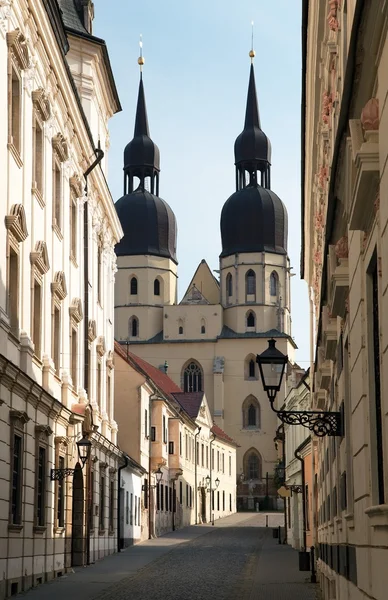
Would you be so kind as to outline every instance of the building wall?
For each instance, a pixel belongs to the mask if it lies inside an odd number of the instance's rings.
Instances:
[[[117,490],[116,470],[119,453],[115,446],[117,429],[113,417],[113,286],[116,260],[113,249],[121,236],[121,229],[103,173],[99,168],[90,176],[87,203],[89,219],[89,322],[85,328],[83,271],[85,181],[83,174],[89,164],[84,157],[93,156],[95,145],[90,139],[69,78],[64,57],[51,27],[44,3],[30,3],[20,0],[0,7],[0,192],[2,200],[0,208],[0,356],[2,374],[0,386],[1,459],[2,499],[0,517],[2,530],[0,599],[64,573],[72,565],[86,562],[85,532],[73,532],[74,511],[88,511],[86,501],[73,504],[75,484],[71,476],[63,481],[63,522],[57,522],[59,483],[50,480],[50,470],[62,465],[73,469],[78,461],[76,443],[84,430],[91,432],[91,415],[100,432],[92,437],[92,457],[107,470],[106,487],[102,492],[106,497],[106,523],[103,529],[91,533],[91,556],[98,559],[116,548],[117,518],[109,519],[108,508],[110,497],[108,481],[113,480]],[[14,465],[15,434],[22,444],[18,465],[20,504],[16,518],[12,513],[11,498],[12,472]],[[90,386],[87,394],[84,384],[84,349],[85,329],[88,334],[90,347]],[[91,461],[81,475],[81,488],[85,497]],[[113,114],[113,105],[104,99],[104,115]],[[14,69],[12,112],[10,89],[11,65]],[[100,287],[98,291],[97,255],[100,248]],[[37,491],[43,490],[44,505],[41,512]],[[54,162],[57,166],[57,187],[53,185]],[[105,115],[99,127],[107,129],[107,119]],[[72,554],[72,540],[75,536],[77,541]]]
[[[326,437],[317,443],[318,494],[316,539],[319,546],[318,568],[325,598],[382,600],[386,595],[387,578],[384,569],[387,559],[386,489],[381,486],[387,479],[386,450],[386,393],[385,342],[386,334],[385,297],[387,266],[385,257],[387,202],[385,191],[387,149],[386,145],[387,51],[386,32],[387,8],[382,2],[366,3],[354,2],[331,5],[328,21],[324,7],[310,6],[307,41],[306,98],[306,160],[304,210],[305,232],[304,255],[304,275],[312,291],[317,324],[314,405],[326,410],[343,412],[344,436],[335,438]],[[352,102],[347,104],[344,86],[345,79]],[[357,62],[361,51],[363,55],[362,64]],[[357,64],[355,71],[352,65],[353,59]]]
[[[121,488],[123,491],[122,497],[123,501],[122,510],[123,508],[123,516],[122,520],[124,528],[124,548],[149,538],[148,537],[148,525],[147,521],[148,511],[145,511],[142,490],[142,478],[140,474],[135,472],[131,468],[127,467],[121,471]],[[139,501],[140,503],[140,512],[139,509]]]

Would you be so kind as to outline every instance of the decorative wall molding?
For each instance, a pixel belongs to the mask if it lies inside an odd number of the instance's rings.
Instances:
[[[62,270],[55,273],[54,280],[51,284],[51,290],[52,294],[56,296],[62,301],[67,295],[67,290],[65,274]]]
[[[69,308],[69,313],[71,318],[77,323],[79,323],[83,318],[83,316],[82,303],[80,298],[73,298],[73,299]]]
[[[15,204],[11,206],[10,214],[5,217],[5,225],[7,229],[16,239],[19,243],[24,241],[28,236],[25,211],[23,204]]]
[[[21,70],[27,69],[30,63],[29,53],[25,37],[24,36],[19,29],[15,30],[7,33],[6,38],[8,47],[10,51],[14,57],[18,65]]]
[[[36,109],[39,113],[43,121],[48,121],[51,115],[51,110],[50,103],[48,99],[45,91],[42,87],[32,92],[32,100],[34,105]]]
[[[36,267],[41,275],[43,275],[47,273],[50,267],[49,263],[47,247],[46,242],[42,240],[38,240],[35,245],[35,250],[30,253],[30,261],[32,265]]]

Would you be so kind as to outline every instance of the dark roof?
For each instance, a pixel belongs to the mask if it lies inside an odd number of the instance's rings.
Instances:
[[[240,445],[224,432],[218,425],[214,424],[213,425],[212,429],[211,427],[211,432],[215,434],[218,438],[222,439],[227,442],[237,447],[240,447]]]
[[[174,392],[173,395],[174,397],[182,407],[185,411],[191,418],[196,419],[204,396],[204,392],[181,392]]]
[[[251,65],[249,83],[248,89],[246,111],[244,128],[240,135],[236,139],[234,148],[235,154],[235,164],[251,162],[267,164],[271,162],[271,145],[268,138],[261,128],[256,89],[253,63]]]
[[[286,338],[290,337],[287,334],[274,329],[264,332],[246,332],[240,333],[236,332],[230,328],[228,326],[224,325],[221,332],[219,338],[225,339],[248,338],[271,338],[282,337]]]
[[[136,167],[150,167],[159,171],[160,169],[160,155],[158,147],[152,140],[150,136],[147,113],[144,90],[143,80],[141,77],[139,85],[138,97],[134,133],[134,138],[129,142],[124,151],[124,171]]]
[[[169,258],[177,263],[176,251],[177,229],[175,216],[169,205],[161,198],[139,187],[137,190],[120,198],[115,205],[116,209],[124,234],[123,239],[115,246],[115,251],[118,256],[141,255],[151,255]]]
[[[81,16],[81,6],[79,6],[78,0],[58,0],[58,3],[62,12],[62,16],[65,27],[82,34],[86,35],[90,35],[86,28],[84,27]]]
[[[129,351],[125,351],[121,345],[116,341],[114,347],[116,353],[122,358],[134,367],[139,369],[154,382],[154,383],[165,395],[170,396],[183,390],[166,374],[146,361]]]
[[[222,249],[221,257],[244,252],[270,252],[280,254],[287,254],[288,221],[286,208],[280,199],[272,190],[264,188],[258,185],[249,185],[231,195],[224,205],[221,214],[221,227]]]

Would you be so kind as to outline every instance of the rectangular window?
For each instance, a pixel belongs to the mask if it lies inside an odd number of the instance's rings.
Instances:
[[[110,482],[110,488],[109,509],[109,529],[111,532],[114,531],[114,482],[113,478]]]
[[[190,485],[189,490],[189,505],[191,509],[192,506],[192,488]]]
[[[172,455],[174,454],[174,443],[173,441],[169,441],[168,445],[169,447],[169,454]]]
[[[144,479],[144,509],[148,509],[148,498],[149,492],[148,483],[148,479]]]
[[[45,496],[46,484],[46,449],[39,446],[38,451],[37,463],[36,482],[36,525],[41,526],[45,526],[45,516],[46,500]]]
[[[223,511],[225,511],[225,491],[223,491],[222,494],[222,499]]]
[[[70,341],[71,359],[70,363],[71,367],[71,376],[72,380],[73,388],[77,388],[77,348],[78,350],[77,329],[71,326],[71,337]],[[99,385],[96,393],[99,394]],[[98,385],[98,380],[96,384]]]
[[[60,314],[60,308],[54,304],[52,320],[52,356],[54,363],[55,369],[57,374],[59,374],[60,366],[60,335],[61,331]]]
[[[139,496],[138,498],[138,524],[140,527],[141,523],[141,500]]]
[[[34,279],[33,295],[32,332],[32,338],[35,348],[34,352],[36,356],[40,358],[41,354],[41,325],[42,317],[41,312],[42,308],[41,303],[41,299],[42,293],[41,286],[38,281]]]
[[[52,173],[53,181],[53,209],[54,223],[61,231],[62,227],[62,190],[61,173],[61,169],[59,164],[54,157],[53,162],[53,169]]]
[[[172,489],[171,487],[167,488],[169,489],[169,510],[171,513],[172,509]]]
[[[199,467],[200,461],[199,446],[199,442],[196,442],[196,448],[195,446],[196,454],[196,463]]]
[[[33,187],[43,195],[43,142],[44,138],[43,133],[43,129],[36,117],[34,122],[33,139],[33,147],[34,145],[33,154]]]
[[[229,494],[229,509],[231,513],[232,510],[232,494]]]
[[[183,486],[182,481],[179,482],[180,486],[179,499],[181,505],[183,505]]]
[[[204,450],[205,452],[204,448],[204,444],[202,444],[201,447],[201,466],[204,467]]]
[[[212,510],[214,510],[214,491],[213,489],[211,493],[212,501]]]
[[[189,487],[187,483],[186,486],[186,506],[189,507]]]
[[[185,434],[185,458],[188,459],[188,436],[189,435]]]
[[[160,510],[163,511],[164,509],[164,488],[163,484],[160,484]]]
[[[12,67],[11,81],[10,100],[11,106],[9,107],[10,123],[10,141],[20,154],[21,150],[21,82],[18,74],[15,68]]]
[[[165,507],[166,513],[169,509],[169,489],[167,485],[165,487]]]
[[[105,524],[105,477],[100,472],[100,501],[99,522],[99,529],[104,532]]]
[[[217,491],[217,511],[221,510],[220,509],[220,493],[221,492]]]
[[[65,480],[61,479],[57,481],[57,527],[62,528],[64,527],[64,486]],[[58,465],[59,469],[65,469],[65,459],[63,456],[59,456],[58,461]]]
[[[160,510],[160,485],[158,484],[156,484],[156,496],[157,506],[157,510]]]
[[[131,493],[130,496],[130,525],[133,525],[133,493]]]
[[[215,453],[214,449],[212,449],[211,454],[211,468],[214,469],[214,465]]]
[[[113,416],[112,398],[111,381],[111,375],[109,371],[107,371],[106,376],[106,391],[107,411],[108,417],[110,420]]]
[[[206,468],[208,468],[209,464],[209,449],[207,445],[206,450]]]
[[[19,324],[19,257],[12,247],[9,247],[8,277],[8,313],[10,320],[10,324],[13,334],[18,336]]]
[[[99,243],[97,253],[97,289],[98,301],[101,305],[102,299],[102,249]]]
[[[229,457],[229,476],[233,475],[232,474],[232,459],[230,455]]]
[[[156,441],[156,429],[153,425],[151,428],[151,440],[152,442]]]
[[[102,392],[101,388],[102,382],[102,368],[101,361],[97,359],[97,376],[96,380],[97,392],[96,397],[97,395],[97,401],[99,409],[101,410]]]
[[[218,450],[217,453],[217,471],[220,471],[220,454]]]
[[[180,431],[179,436],[179,453],[181,457],[182,455],[182,434]]]
[[[70,244],[70,248],[71,256],[75,261],[77,258],[77,224],[78,226],[77,219],[77,199],[71,191],[70,196],[70,237],[71,235]]]
[[[145,409],[144,414],[144,434],[145,438],[148,438],[148,413],[147,409]]]
[[[167,444],[167,437],[166,422],[166,418],[164,414],[163,417],[163,443]]]
[[[22,437],[19,435],[13,435],[13,449],[12,472],[12,504],[11,511],[13,524],[21,524],[22,491],[22,470],[23,466],[22,455]]]
[[[134,506],[135,512],[134,519],[134,523],[136,527],[138,523],[137,522],[137,505],[138,507],[137,502],[137,496],[135,494]]]
[[[126,523],[128,526],[129,522],[129,493],[130,492],[126,491]]]

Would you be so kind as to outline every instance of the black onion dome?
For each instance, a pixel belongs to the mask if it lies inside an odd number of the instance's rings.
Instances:
[[[264,188],[258,185],[252,186],[250,185],[232,194],[223,206],[221,217],[221,227],[222,249],[221,258],[237,253],[250,252],[270,252],[280,254],[287,254],[288,217],[286,208],[281,200],[272,190]]]
[[[140,80],[134,132],[134,137],[126,146],[124,152],[124,170],[131,169],[138,167],[145,168],[149,167],[160,171],[160,159],[159,148],[150,137],[144,90],[142,77]]]
[[[116,209],[124,234],[120,242],[116,245],[115,250],[117,256],[143,255],[151,255],[169,258],[177,264],[176,252],[177,230],[175,215],[168,204],[162,199],[139,187],[137,190],[120,198],[115,205]]]
[[[235,164],[256,162],[271,163],[271,146],[270,141],[266,135],[261,129],[256,88],[255,81],[254,68],[252,63],[250,72],[244,129],[236,139],[234,148],[235,156]]]

